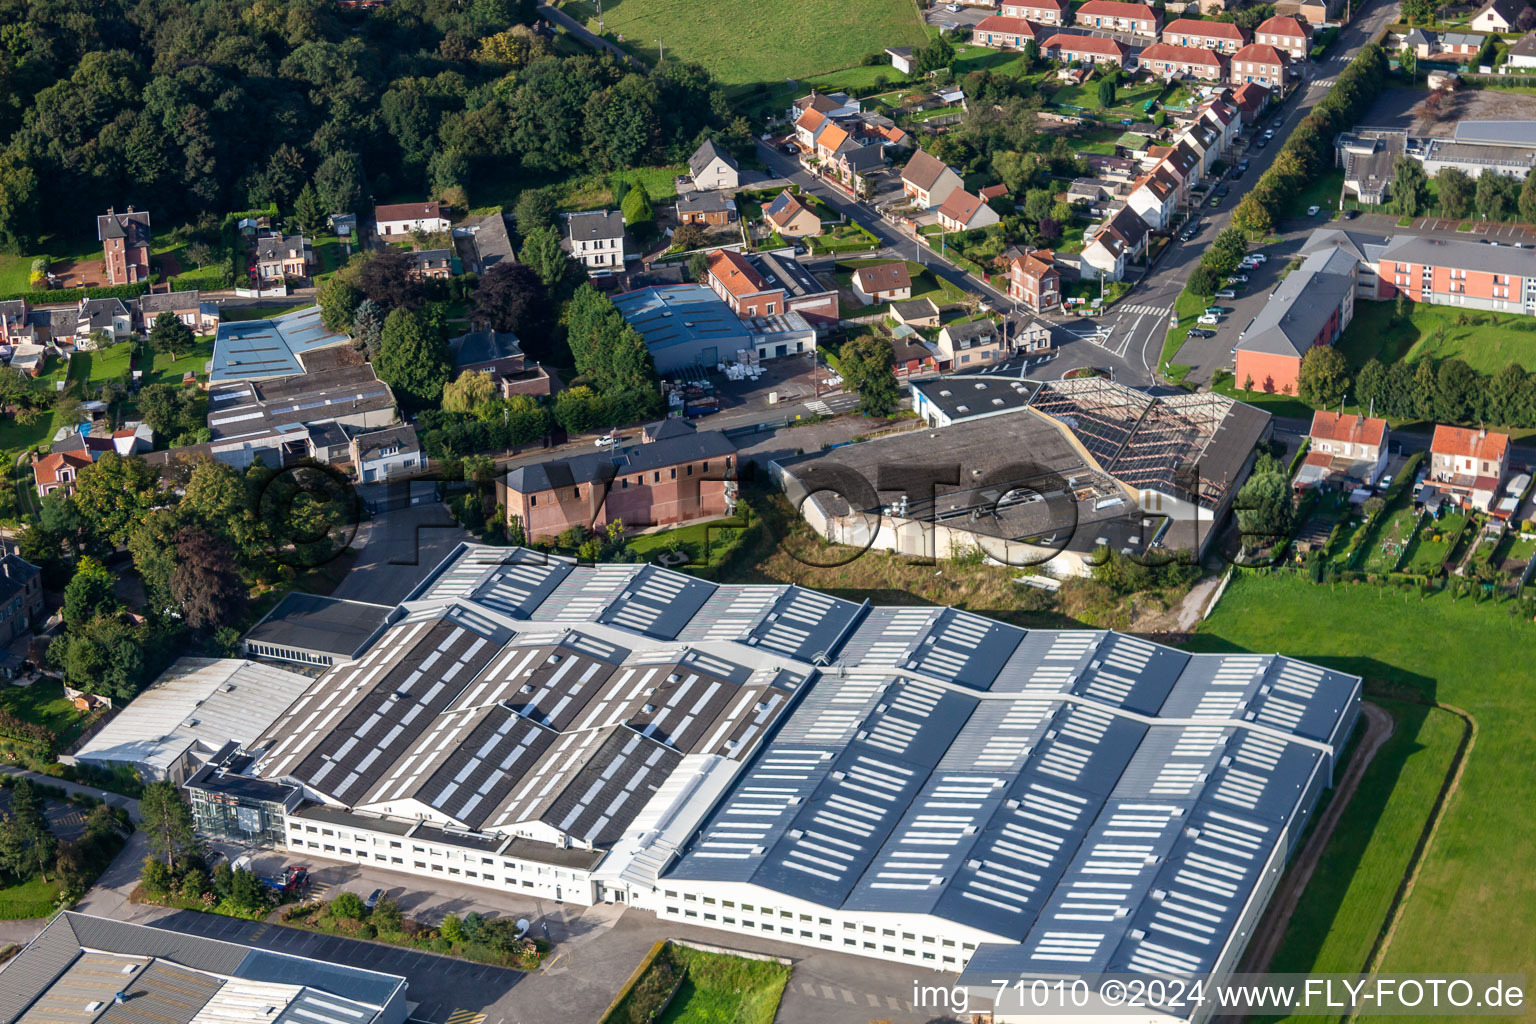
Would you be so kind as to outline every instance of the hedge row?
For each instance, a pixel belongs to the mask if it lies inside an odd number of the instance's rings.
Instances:
[[[25,300],[35,304],[51,304],[76,303],[82,299],[116,298],[130,301],[148,293],[149,287],[144,283],[122,285],[48,290],[44,289],[15,292],[0,296],[0,301]]]

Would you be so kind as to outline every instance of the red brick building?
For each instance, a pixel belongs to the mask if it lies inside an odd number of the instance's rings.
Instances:
[[[1010,297],[1022,303],[1033,312],[1040,312],[1060,306],[1060,272],[1053,266],[1053,254],[1047,250],[1038,250],[1014,259],[1009,266],[1007,291]]]
[[[577,525],[598,532],[614,521],[621,521],[627,531],[682,524],[731,514],[736,499],[736,447],[719,431],[700,432],[683,420],[666,420],[645,429],[641,443],[626,443],[618,447],[513,469],[497,486],[498,502],[506,509],[510,524],[515,516],[529,540],[553,538]]]
[[[111,285],[130,284],[149,281],[150,277],[150,215],[146,212],[135,212],[131,205],[124,214],[118,214],[110,207],[106,215],[98,216],[98,239],[102,242],[107,278]]]
[[[1234,53],[1249,42],[1249,32],[1233,23],[1181,18],[1164,25],[1161,38],[1163,43],[1176,46],[1206,49],[1229,54]]]
[[[732,310],[739,317],[756,317],[780,314],[785,311],[783,290],[771,284],[742,254],[728,250],[720,250],[711,255],[708,261],[709,272],[707,282],[709,286]]]

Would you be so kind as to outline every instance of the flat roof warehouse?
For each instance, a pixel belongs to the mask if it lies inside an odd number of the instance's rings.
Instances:
[[[471,885],[534,887],[560,874],[562,900],[627,902],[669,919],[935,968],[1092,970],[1094,964],[1223,966],[1242,945],[1334,765],[1359,708],[1359,679],[1286,658],[1256,654],[1195,655],[1101,630],[1024,630],[952,608],[874,607],[787,585],[719,585],[646,565],[579,565],[521,550],[463,545],[400,606],[400,617],[356,660],[332,668],[255,745],[257,775],[300,788],[318,807],[292,815],[285,832],[294,850],[312,849],[304,830],[332,816],[340,839],[365,828],[385,839],[465,850],[460,862],[491,865]],[[1105,865],[1118,863],[1116,891],[1094,894]]]

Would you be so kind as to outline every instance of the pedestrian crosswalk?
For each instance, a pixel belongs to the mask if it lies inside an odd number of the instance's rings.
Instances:
[[[1335,83],[1335,79],[1326,79],[1315,82],[1314,85],[1322,87],[1327,87],[1331,88]]]
[[[1125,305],[1117,307],[1117,311],[1141,315],[1151,314],[1162,315],[1166,315],[1171,312],[1172,307],[1159,307],[1143,304],[1141,305]]]
[[[831,416],[833,412],[832,408],[825,402],[818,400],[812,400],[805,403],[808,409],[813,413],[819,416]]]

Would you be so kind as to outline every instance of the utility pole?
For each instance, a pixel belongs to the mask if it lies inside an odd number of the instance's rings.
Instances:
[[[658,44],[658,63],[664,62],[664,51],[663,42],[659,37],[656,41]]]

